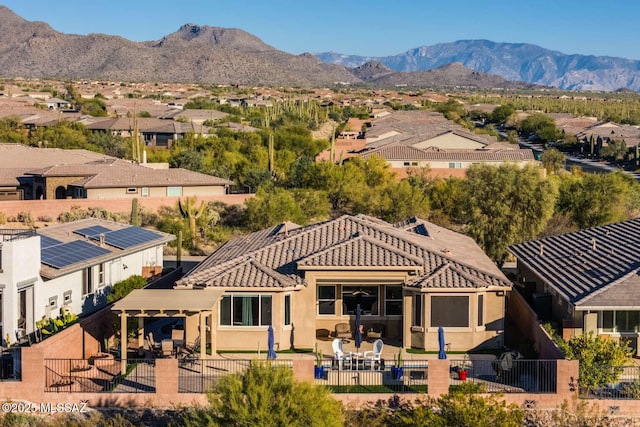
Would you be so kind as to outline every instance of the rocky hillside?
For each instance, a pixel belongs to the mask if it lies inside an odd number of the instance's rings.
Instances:
[[[302,86],[307,87],[332,86],[337,83],[362,84],[381,87],[400,86],[439,88],[448,87],[493,88],[530,87],[455,65],[428,72],[402,72],[394,71],[398,65],[386,66],[379,62],[372,62],[350,69],[341,64],[329,64],[310,54],[293,55],[280,51],[242,30],[188,24],[157,41],[135,42],[116,36],[102,34],[74,35],[57,32],[46,23],[26,21],[4,6],[0,6],[0,69],[3,76],[11,77],[67,79],[98,79],[132,81],[182,82],[275,86]]]
[[[5,7],[0,6],[0,68],[2,75],[10,77],[82,78],[136,81],[199,82],[220,84],[310,86],[333,85],[336,81],[355,83],[359,80],[343,67],[322,62],[310,54],[296,56],[285,53],[265,44],[257,38],[239,29],[228,29],[188,24],[159,41],[145,42],[133,42],[120,37],[102,34],[70,35],[57,32],[45,23],[26,21]]]
[[[374,60],[396,71],[409,72],[430,70],[451,63],[458,62],[471,69],[483,73],[500,76],[508,80],[526,82],[569,90],[601,90],[612,91],[622,88],[640,91],[640,61],[601,56],[569,55],[530,44],[498,43],[485,40],[465,40],[449,43],[418,47],[397,55],[385,57],[366,57],[354,55],[346,55],[332,52],[315,54],[324,62],[351,67],[357,67]]]
[[[459,63],[447,64],[432,70],[415,72],[395,72],[379,62],[374,61],[352,69],[352,73],[365,82],[378,86],[402,86],[428,88],[490,89],[495,88],[530,89],[537,86],[531,84],[510,81],[498,76],[486,74],[471,70]]]

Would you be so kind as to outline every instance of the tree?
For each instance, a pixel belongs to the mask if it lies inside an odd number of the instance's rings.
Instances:
[[[565,166],[566,156],[556,148],[549,148],[544,151],[541,156],[541,160],[542,164],[546,169],[548,173],[552,173],[556,174],[563,170]]]
[[[539,140],[543,142],[547,142],[554,141],[560,138],[561,134],[556,128],[555,123],[552,118],[542,113],[536,113],[519,122],[518,128],[522,136],[528,137],[535,134]]]
[[[495,108],[489,117],[490,122],[497,124],[505,124],[511,115],[513,115],[516,111],[513,106],[508,104],[509,105],[501,105]]]
[[[192,410],[184,419],[185,426],[249,426],[336,427],[343,426],[344,418],[342,404],[333,398],[327,388],[316,386],[308,382],[298,382],[294,380],[292,371],[288,368],[255,363],[245,373],[226,376],[220,379],[208,395],[210,408]]]
[[[622,372],[622,367],[631,361],[632,351],[625,340],[620,341],[601,337],[590,332],[573,338],[567,342],[553,332],[552,337],[567,358],[580,361],[580,374],[579,385],[586,388],[593,388],[618,381],[618,377]]]
[[[576,225],[580,228],[587,228],[628,219],[638,207],[640,189],[640,185],[630,177],[620,172],[600,174],[583,173],[579,170],[575,170],[570,174],[566,174],[560,177],[559,186],[559,196],[557,202],[556,211],[570,216]]]
[[[203,155],[199,152],[192,150],[185,150],[173,153],[169,161],[169,166],[172,168],[182,168],[197,172],[201,172],[203,168]]]
[[[628,152],[629,151],[625,141],[623,140],[610,140],[606,145],[601,148],[600,153],[601,158],[607,158],[613,160],[618,160],[623,159]]]
[[[247,208],[246,212],[247,218],[247,222],[252,230],[258,230],[276,225],[285,221],[290,221],[298,223],[305,223],[306,221],[301,207],[291,192],[281,188],[275,187],[267,191],[264,187],[258,190],[255,197],[249,199],[246,203]]]
[[[530,165],[523,168],[512,164],[505,164],[498,167],[486,165],[472,165],[467,174],[467,209],[469,217],[468,232],[484,250],[491,259],[501,267],[508,257],[507,247],[521,241],[535,238],[538,233],[542,231],[553,213],[557,192],[555,186],[549,181],[542,178],[538,169]]]

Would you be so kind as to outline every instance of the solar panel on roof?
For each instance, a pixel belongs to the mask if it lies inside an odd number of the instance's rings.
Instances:
[[[105,233],[105,243],[120,249],[124,249],[156,240],[162,237],[159,233],[146,229],[137,227],[130,227],[112,231]]]
[[[101,234],[103,234],[111,231],[111,230],[105,227],[97,225],[76,230],[74,230],[74,233],[81,235],[85,237],[97,237]]]
[[[41,262],[52,267],[59,269],[91,259],[99,257],[110,253],[109,249],[101,248],[83,240],[74,241],[44,248],[41,251]]]
[[[62,242],[52,238],[45,236],[40,235],[41,243],[41,249],[42,249],[63,243]]]

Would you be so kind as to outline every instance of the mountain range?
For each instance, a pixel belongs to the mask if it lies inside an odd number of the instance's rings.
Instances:
[[[102,34],[76,35],[57,32],[46,23],[26,21],[4,6],[0,6],[0,73],[5,77],[72,79],[101,79],[129,81],[188,82],[219,84],[316,87],[343,84],[381,87],[402,86],[433,88],[530,88],[542,85],[571,89],[615,90],[622,87],[640,91],[640,67],[639,62],[617,58],[564,55],[532,45],[500,43],[479,40],[457,42],[413,49],[403,54],[381,58],[376,58],[330,53],[292,55],[276,49],[244,30],[187,24],[157,41],[134,42],[118,36]]]
[[[328,52],[314,54],[323,61],[348,67],[357,67],[373,61],[383,64],[392,70],[402,72],[412,72],[429,70],[451,63],[460,63],[470,69],[483,73],[499,76],[512,81],[522,81],[534,84],[557,87],[566,90],[581,90],[612,91],[623,88],[640,91],[640,61],[607,56],[569,55],[530,44],[518,43],[498,43],[486,40],[462,40],[454,42],[418,47],[401,54],[383,57],[369,57]]]

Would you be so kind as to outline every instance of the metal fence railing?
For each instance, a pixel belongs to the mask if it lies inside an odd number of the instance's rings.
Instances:
[[[402,367],[386,366],[382,364],[345,364],[341,366],[334,362],[325,362],[320,370],[316,368],[314,374],[315,384],[325,386],[335,393],[413,393],[420,392],[425,394],[428,390],[428,360],[411,360],[403,363]]]
[[[21,350],[20,346],[0,351],[0,381],[4,381],[21,380],[22,375]]]
[[[581,398],[588,399],[640,399],[640,366],[604,367],[595,370],[597,378],[586,378],[584,377],[579,380],[579,394]],[[585,386],[584,383],[592,383]],[[581,375],[584,375],[581,371]]]
[[[155,393],[155,359],[128,359],[125,375],[121,374],[121,362],[112,358],[93,358],[91,359],[45,359],[45,392],[94,392],[131,393]]]
[[[450,363],[450,389],[461,387],[463,383],[474,384],[478,393],[555,393],[557,380],[557,365],[556,360],[531,360],[519,359],[506,362],[496,359],[457,360],[453,359]]]
[[[278,359],[269,361],[250,359],[208,359],[190,358],[190,359],[178,359],[178,389],[179,393],[205,393],[211,389],[217,382],[220,378],[234,374],[241,374],[245,372],[253,365],[257,363],[263,363],[272,366],[292,368],[293,364],[291,360],[282,360]]]

